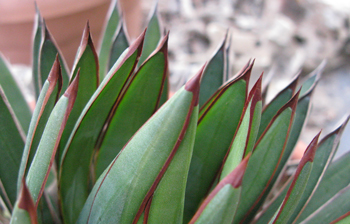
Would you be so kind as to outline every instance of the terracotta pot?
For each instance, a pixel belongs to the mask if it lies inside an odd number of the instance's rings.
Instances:
[[[111,0],[36,0],[37,4],[40,10],[42,15],[45,19],[49,30],[50,30],[59,46],[69,66],[71,67],[77,50],[84,27],[89,19],[93,39],[97,48],[103,24]],[[33,28],[33,23],[35,10],[34,5],[34,0],[0,0],[0,50],[11,63],[31,65],[31,44]]]

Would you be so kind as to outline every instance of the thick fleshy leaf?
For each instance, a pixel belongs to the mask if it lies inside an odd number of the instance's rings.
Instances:
[[[289,221],[294,221],[301,213],[306,206],[312,195],[315,191],[320,182],[334,155],[339,144],[343,130],[348,122],[349,117],[341,126],[331,133],[326,136],[320,143],[316,152],[316,154],[314,159],[314,163],[310,177],[305,190],[304,191],[299,203]]]
[[[51,70],[48,78],[45,82],[43,86],[42,90],[38,98],[36,105],[30,124],[26,141],[23,153],[19,171],[18,175],[17,192],[19,192],[21,185],[21,181],[25,175],[31,163],[36,151],[46,124],[50,114],[56,102],[57,102],[62,85],[62,79],[60,65],[57,56],[55,62]]]
[[[51,168],[54,161],[55,155],[66,123],[68,119],[70,113],[74,104],[77,92],[79,75],[77,75],[75,79],[66,91],[58,101],[53,109],[47,122],[39,144],[34,157],[27,174],[26,181],[29,190],[37,207],[40,198],[43,193],[46,182]]]
[[[23,151],[25,139],[25,135],[9,103],[0,84],[0,156],[0,180],[2,184],[2,188],[0,187],[1,196],[6,204],[9,210],[11,211],[16,200],[17,193],[16,189],[17,183],[17,177]]]
[[[108,71],[110,70],[121,55],[129,46],[129,42],[128,41],[126,32],[124,29],[124,25],[123,20],[120,19],[119,23],[118,28],[115,35],[114,34],[113,41],[111,47],[109,60],[108,65]]]
[[[281,173],[284,167],[286,167],[287,162],[291,155],[296,145],[305,123],[309,114],[311,106],[311,101],[312,93],[314,89],[315,85],[312,88],[300,98],[299,99],[296,110],[295,115],[290,133],[287,144],[282,157],[280,163],[270,184],[270,189],[268,190],[269,192],[271,188],[275,183],[277,179]]]
[[[278,178],[285,172],[283,172],[287,165],[287,162],[291,155],[296,145],[305,122],[310,111],[311,103],[310,104],[312,93],[316,85],[314,81],[314,85],[309,88],[308,92],[304,93],[304,96],[300,97],[297,106],[291,130],[289,136],[288,141],[286,146],[279,164],[272,179],[267,188],[265,194],[261,198],[260,202],[258,204],[257,208],[261,206],[271,192],[271,190],[273,191],[275,185],[278,181]]]
[[[310,175],[309,180],[300,200],[298,206],[289,221],[293,222],[296,217],[307,203],[313,192],[321,180],[323,176],[323,174],[327,168],[330,161],[334,154],[340,139],[341,134],[344,128],[346,123],[343,123],[340,127],[322,139],[317,148],[318,148],[315,155],[313,167]],[[287,193],[287,190],[290,185],[290,182],[279,194],[263,212],[263,215],[259,219],[257,223],[267,223],[271,218],[282,202]]]
[[[342,216],[350,211],[350,185],[348,185],[337,193],[335,196],[330,199],[306,219],[301,222],[301,224],[313,224],[326,223],[330,223],[338,218]]]
[[[230,36],[229,31],[227,31],[227,36],[225,46],[226,44],[224,58],[225,64],[224,68],[225,70],[224,79],[224,83],[230,79],[231,75],[231,67],[230,60],[231,38],[231,34]]]
[[[42,87],[49,75],[49,73],[54,62],[58,53],[59,59],[61,67],[62,75],[62,90],[61,95],[65,91],[68,85],[69,77],[68,78],[69,71],[67,67],[66,63],[55,41],[47,28],[45,24],[45,22],[43,22],[42,27],[44,33],[44,37],[42,45],[39,54],[39,58],[40,62],[37,64],[39,64],[38,81],[40,92],[42,88]]]
[[[157,3],[150,15],[150,18],[148,23],[144,41],[144,46],[137,66],[141,66],[141,65],[157,47],[159,42],[162,38],[162,27],[161,29],[159,14],[157,8]]]
[[[299,77],[299,75],[298,74],[288,86],[276,95],[274,99],[267,105],[263,108],[262,117],[261,115],[261,120],[258,137],[260,137],[265,130],[268,125],[279,109],[291,99],[295,91]]]
[[[157,109],[162,91],[162,89],[165,80],[167,69],[167,46],[168,36],[166,36],[159,47],[153,54],[139,69],[130,81],[123,94],[119,99],[112,111],[111,111],[105,127],[106,131],[99,139],[101,143],[95,147],[99,151],[97,151],[95,167],[95,175],[96,180],[108,166],[128,141],[135,133],[151,116]],[[148,96],[146,97],[139,97],[141,96]]]
[[[187,177],[191,159],[195,136],[196,129],[196,125],[198,118],[198,104],[193,110],[189,127],[183,140],[165,173],[158,185],[150,201],[149,209],[148,211],[146,206],[144,213],[147,215],[147,223],[161,223],[165,220],[170,223],[182,223],[183,217],[184,201]]]
[[[325,173],[322,179],[315,192],[300,216],[299,215],[298,221],[306,219],[306,218],[329,200],[341,190],[350,184],[350,174],[349,176],[350,168],[350,153],[347,153],[331,164]]]
[[[61,207],[63,218],[65,223],[75,223],[89,193],[90,170],[91,160],[94,151],[94,147],[109,115],[117,100],[121,95],[123,90],[135,67],[142,48],[144,32],[120,58],[102,82],[83,110],[77,122],[65,147],[61,160],[61,167],[59,175],[59,184],[61,203]]]
[[[220,93],[221,89],[219,88],[209,99],[200,109],[199,117],[201,117],[207,110]],[[225,83],[229,83],[233,81],[232,80],[234,80],[239,77],[251,66],[253,66],[254,60],[251,64],[251,60],[249,60],[241,70],[237,73],[235,75],[233,78],[232,77],[230,82],[230,80]],[[226,84],[222,85],[225,86]]]
[[[214,95],[215,99],[208,101],[212,103],[208,106],[204,106],[205,111],[200,114],[196,135],[196,139],[190,168],[186,191],[184,218],[184,223],[186,223],[192,218],[201,202],[207,195],[215,178],[221,166],[239,122],[247,96],[247,90],[252,64],[236,78],[227,83],[218,90]]]
[[[225,38],[222,42],[218,49],[208,63],[205,70],[201,84],[201,87],[199,101],[199,106],[202,107],[207,100],[212,96],[223,83],[224,78],[225,62],[225,56],[224,58],[225,50],[225,44],[227,36],[227,34]]]
[[[326,65],[326,60],[323,60],[319,66],[313,71],[309,74],[307,80],[303,82],[300,95],[301,97],[307,94],[318,82],[321,77],[323,71]]]
[[[346,213],[330,223],[331,224],[346,224],[350,223],[350,211]]]
[[[220,175],[220,180],[221,180],[234,170],[241,162],[244,157],[251,151],[255,143],[259,127],[262,105],[261,100],[261,87],[262,75],[260,77],[252,89],[247,100],[245,104],[240,122],[236,132],[226,156],[224,160],[223,167],[222,171]]]
[[[250,154],[230,173],[222,180],[219,183],[203,202],[194,216],[189,223],[191,224],[198,223],[196,224],[204,223],[232,223],[234,216],[240,197],[242,179],[249,160]]]
[[[203,69],[181,89],[145,123],[127,144],[96,183],[81,213],[77,223],[94,223],[98,222],[105,223],[137,223],[145,210],[149,201],[154,195],[154,199],[162,201],[163,197],[168,197],[164,194],[163,187],[178,188],[182,188],[182,195],[184,195],[185,184],[186,180],[181,180],[184,178],[181,174],[180,180],[172,180],[168,177],[182,164],[181,159],[175,158],[177,154],[183,155],[183,158],[188,168],[189,160],[194,142],[194,135],[196,126],[198,106],[199,83]],[[175,210],[175,218],[181,221],[181,211]],[[156,193],[157,187],[161,187],[161,190]],[[177,184],[174,186],[167,186],[167,184]],[[175,161],[181,163],[172,165]],[[185,155],[182,154],[182,150],[186,151]],[[171,224],[175,220],[168,220]],[[161,205],[168,207],[165,203]]]
[[[269,223],[277,224],[281,224],[288,223],[288,221],[292,216],[294,211],[297,207],[307,185],[309,177],[311,173],[313,167],[315,154],[317,147],[317,143],[320,133],[319,133],[311,142],[305,152],[298,166],[292,182],[283,201],[283,202]]]
[[[11,106],[21,126],[26,135],[27,133],[30,121],[32,114],[22,92],[16,82],[9,68],[9,65],[2,54],[0,52],[0,83],[9,103]]]
[[[107,69],[110,55],[110,51],[112,46],[114,36],[118,27],[118,26],[121,16],[119,9],[118,1],[117,0],[113,0],[110,5],[108,13],[106,19],[104,27],[104,31],[102,32],[102,36],[100,45],[99,56],[99,70],[100,80],[102,81],[107,73]]]
[[[27,187],[25,181],[23,177],[21,186],[22,184],[21,190],[12,215],[11,220],[11,224],[36,224],[38,223],[37,218],[37,214],[35,205],[28,188]]]
[[[158,11],[158,5],[157,1],[153,10],[150,14],[150,18],[147,27],[144,44],[143,50],[140,59],[138,63],[138,66],[142,66],[141,65],[157,47],[163,36],[163,29],[161,25],[161,22],[160,17]],[[162,93],[160,100],[159,106],[163,105],[168,99],[169,91],[169,75],[167,74]]]
[[[43,20],[43,19],[37,6],[36,1],[35,3],[35,8],[36,10],[34,24],[34,32],[33,36],[34,36],[32,48],[32,75],[34,86],[34,90],[36,98],[36,99],[40,96],[41,82],[39,85],[39,63],[40,51],[42,47],[44,37]]]
[[[261,198],[264,194],[273,176],[281,158],[286,145],[292,124],[299,94],[298,92],[290,101],[281,108],[273,118],[262,135],[257,142],[254,148],[253,153],[248,163],[248,166],[243,179],[242,190],[242,197],[245,200],[241,200],[236,214],[234,223],[246,222],[254,217],[255,210]]]
[[[79,85],[77,94],[75,102],[72,110],[69,117],[62,136],[59,148],[57,155],[57,162],[59,165],[59,158],[61,158],[65,146],[73,129],[76,122],[84,108],[87,103],[97,88],[99,84],[98,65],[98,59],[92,39],[91,39],[89,23],[87,23],[84,31],[76,58],[74,63],[71,77],[71,81],[73,80],[78,72],[79,70]]]

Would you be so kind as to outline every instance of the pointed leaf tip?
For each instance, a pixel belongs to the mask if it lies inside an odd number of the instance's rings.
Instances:
[[[138,54],[138,58],[141,54],[142,49],[145,36],[147,28],[145,28],[145,29],[134,42],[130,45],[129,50],[125,57],[126,58],[130,57],[135,51],[137,49],[139,50]]]
[[[74,98],[75,100],[78,91],[78,87],[80,74],[80,67],[76,75],[76,76],[72,82],[68,87],[64,94],[64,96],[68,97],[69,98]]]
[[[236,168],[224,179],[228,178],[227,179],[228,183],[230,183],[233,188],[237,188],[241,186],[242,184],[243,177],[250,157],[251,153],[248,153],[248,154]]]
[[[62,79],[61,74],[61,66],[59,61],[59,57],[57,53],[56,56],[56,57],[50,72],[48,78],[47,78],[49,82],[51,82],[58,79],[58,77],[61,77]]]
[[[186,90],[193,93],[193,97],[195,100],[195,101],[194,105],[197,106],[199,102],[199,96],[200,82],[205,68],[207,64],[208,63],[205,63],[197,74],[190,79],[185,85],[185,90]]]
[[[313,162],[315,155],[315,153],[317,148],[317,144],[319,137],[321,133],[321,130],[313,139],[305,151],[303,156],[300,162],[300,164],[305,164],[307,162]]]
[[[18,208],[28,211],[31,221],[32,224],[36,224],[37,222],[37,216],[36,209],[35,205],[25,181],[25,178],[22,178],[22,186],[20,194],[18,200]]]

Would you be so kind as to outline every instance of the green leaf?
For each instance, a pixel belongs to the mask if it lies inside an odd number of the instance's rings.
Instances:
[[[0,86],[1,84],[3,90],[6,95],[7,99],[19,121],[22,128],[26,135],[28,129],[32,113],[25,99],[23,94],[17,84],[9,68],[8,62],[7,62],[2,54],[0,54]]]
[[[55,62],[51,70],[48,78],[45,82],[42,89],[35,107],[29,128],[27,137],[18,174],[17,189],[18,194],[21,186],[21,181],[26,174],[34,156],[39,143],[46,124],[50,114],[59,96],[61,90],[62,84],[62,80],[60,66],[59,61],[57,56]]]
[[[301,222],[301,224],[313,224],[326,223],[330,223],[340,217],[349,212],[350,208],[350,185],[348,185],[337,193],[335,196],[330,199],[306,219]]]
[[[149,211],[145,210],[145,214],[148,214],[148,223],[161,223],[165,220],[170,223],[182,223],[183,217],[184,201],[187,178],[189,168],[191,159],[195,136],[197,119],[198,119],[198,104],[193,110],[190,123],[182,142],[165,173],[158,185],[151,199]]]
[[[222,180],[219,183],[203,202],[194,216],[191,220],[189,224],[212,223],[232,223],[234,216],[240,197],[241,188],[242,180],[250,155],[249,153],[248,156],[230,173]]]
[[[309,74],[307,79],[302,85],[300,96],[302,97],[303,96],[309,92],[310,92],[310,90],[314,88],[314,87],[318,82],[321,77],[323,71],[325,66],[326,66],[326,62],[324,59],[319,66],[313,71]]]
[[[120,14],[119,10],[118,1],[116,0],[112,0],[108,12],[105,23],[104,28],[101,45],[100,44],[99,59],[99,70],[100,80],[102,81],[107,73],[107,66],[109,61],[110,53],[113,41],[113,38],[117,30],[120,19]]]
[[[275,97],[270,103],[263,108],[262,117],[261,115],[261,120],[258,137],[260,137],[265,130],[268,125],[279,109],[291,99],[295,91],[299,77],[300,76],[296,76],[290,84],[277,95]]]
[[[169,197],[165,195],[164,188],[182,188],[174,199],[179,202],[179,197],[182,201],[180,194],[184,195],[185,183],[181,174],[178,180],[171,180],[172,175],[179,177],[179,175],[175,174],[177,168],[183,169],[181,159],[185,161],[188,167],[194,141],[194,136],[197,118],[199,83],[203,69],[181,89],[145,123],[127,144],[96,183],[81,213],[77,223],[94,223],[98,222],[105,223],[137,223],[143,212],[147,212],[146,206],[149,201],[154,195],[154,200],[158,201],[167,200],[163,197]],[[172,207],[162,203],[161,206],[167,207],[173,211],[167,217],[171,216],[181,221],[181,211]],[[177,154],[185,156],[182,159],[175,158]],[[173,224],[174,220],[162,219]],[[168,186],[168,184],[177,184],[174,186]],[[182,154],[183,150],[187,152]],[[182,170],[181,173],[187,173]]]
[[[348,224],[350,221],[350,211],[346,213],[330,223],[331,224]]]
[[[334,162],[330,164],[329,168],[325,172],[324,176],[318,186],[311,199],[306,206],[303,211],[301,215],[299,216],[298,221],[304,220],[311,214],[318,209],[318,208],[329,200],[341,190],[350,184],[350,178],[349,174],[350,170],[350,153],[347,153]]]
[[[4,187],[0,189],[1,196],[4,200],[9,210],[11,211],[16,199],[17,194],[16,190],[17,182],[17,177],[25,140],[25,136],[19,123],[9,103],[0,84],[0,156],[0,181]]]
[[[261,101],[261,87],[262,75],[260,77],[252,89],[246,102],[244,107],[241,119],[232,142],[227,153],[227,159],[225,156],[224,165],[220,176],[220,180],[221,180],[234,170],[241,162],[244,157],[251,151],[255,143],[259,126],[262,106]]]
[[[68,81],[69,79],[68,75],[69,71],[67,67],[66,63],[62,56],[62,54],[57,46],[56,42],[55,41],[47,28],[45,24],[45,22],[43,22],[42,27],[44,34],[43,41],[39,54],[39,61],[40,59],[39,67],[39,86],[40,92],[42,87],[49,75],[49,73],[58,53],[61,67],[62,75],[62,91],[61,95],[65,91],[68,85]]]
[[[317,143],[320,133],[311,141],[311,142],[305,152],[298,166],[292,182],[282,203],[280,207],[276,212],[274,216],[269,223],[280,224],[289,223],[288,221],[292,216],[294,211],[297,207],[307,185],[313,167],[315,154],[317,147]]]
[[[313,167],[306,187],[303,193],[297,208],[296,208],[290,221],[293,222],[294,220],[303,208],[306,205],[314,190],[317,187],[323,176],[323,174],[327,168],[329,163],[335,152],[340,139],[341,134],[344,128],[346,123],[343,123],[341,126],[331,133],[324,137],[317,147],[318,148],[315,155]],[[268,221],[273,215],[283,200],[283,199],[287,193],[287,190],[290,185],[290,182],[287,187],[285,187],[271,203],[268,207],[263,210],[263,215],[259,218],[258,223],[267,223]]]
[[[42,47],[44,36],[43,23],[43,19],[37,6],[36,1],[35,3],[35,10],[36,10],[34,22],[34,36],[32,50],[32,74],[34,86],[34,91],[36,98],[35,96],[36,100],[40,95],[41,83],[39,83],[39,77],[40,79],[39,70],[39,64],[40,50]]]
[[[61,158],[65,146],[73,129],[76,122],[84,108],[87,103],[96,90],[99,84],[99,79],[98,70],[99,72],[97,54],[95,50],[94,45],[91,38],[90,31],[89,23],[86,24],[82,38],[76,58],[74,63],[71,77],[71,81],[73,80],[78,72],[79,71],[80,76],[78,90],[75,102],[65,127],[61,140],[59,148],[57,155],[57,162],[59,165],[59,158]]]
[[[217,97],[220,93],[221,89],[219,88],[200,109],[199,117],[201,117],[207,110],[212,103]],[[250,59],[241,70],[236,74],[233,76],[235,77],[231,78],[232,79],[226,82],[229,83],[241,76],[248,68],[251,63],[251,61]],[[225,86],[226,84],[226,83],[222,85]]]
[[[245,198],[240,203],[236,214],[234,223],[245,222],[253,218],[257,205],[263,195],[273,176],[281,158],[289,135],[293,120],[298,98],[298,94],[296,94],[290,101],[281,108],[273,118],[257,142],[254,148],[253,153],[248,163],[248,166],[243,179],[242,190],[242,198]]]
[[[110,70],[113,66],[114,64],[125,50],[126,49],[129,47],[129,43],[127,38],[125,29],[124,28],[124,24],[122,19],[120,19],[119,23],[118,28],[114,37],[113,38],[113,42],[111,46],[109,61],[108,66],[108,70]]]
[[[157,47],[159,42],[162,38],[162,30],[160,24],[160,20],[157,8],[157,3],[150,15],[150,18],[148,23],[144,41],[144,46],[137,66],[141,66],[141,65]]]
[[[157,3],[158,5],[157,1],[156,4],[153,10],[150,14],[150,18],[147,27],[145,38],[144,45],[140,59],[138,63],[138,68],[142,64],[157,47],[159,43],[163,36],[160,17],[158,12]],[[162,93],[160,100],[159,106],[161,106],[168,100],[169,90],[169,81],[168,74],[167,74]]]
[[[222,42],[218,49],[208,63],[205,70],[201,84],[199,103],[200,109],[204,104],[216,91],[223,83],[224,78],[225,60],[224,53],[225,55],[225,44],[227,36],[227,34],[225,38]]]
[[[22,180],[22,187],[17,201],[11,218],[11,224],[37,224],[37,218],[36,207],[29,191],[29,190],[26,185],[24,178]]]
[[[303,193],[299,203],[295,211],[291,217],[290,221],[294,221],[301,213],[306,206],[308,201],[309,201],[320,182],[322,178],[324,173],[328,167],[334,155],[339,144],[342,133],[349,119],[349,117],[343,124],[334,131],[323,138],[319,145],[314,159],[314,163],[310,177],[308,182],[306,188]]]
[[[54,161],[55,156],[62,133],[74,103],[76,97],[78,85],[78,81],[79,75],[78,75],[66,91],[58,101],[51,113],[46,125],[36,152],[27,174],[26,181],[29,190],[37,207],[40,198],[44,190],[45,185],[51,168]]]
[[[287,165],[287,162],[291,155],[296,145],[305,122],[310,110],[311,104],[310,102],[312,93],[314,89],[316,82],[311,88],[307,89],[309,90],[299,99],[297,106],[291,130],[289,136],[288,141],[279,164],[272,179],[267,188],[265,193],[262,197],[257,207],[260,207],[265,200],[273,189],[280,175],[283,175],[283,171]]]
[[[224,83],[228,81],[230,79],[231,75],[230,53],[231,45],[231,34],[230,36],[228,30],[226,36],[225,50],[224,53],[224,57],[225,67],[224,65],[225,70],[224,79]]]
[[[127,87],[126,87],[110,115],[105,126],[106,132],[102,134],[99,138],[100,143],[95,147],[97,151],[95,167],[95,177],[98,178],[102,173],[105,170],[122,148],[135,133],[149,118],[157,110],[162,89],[166,75],[167,69],[167,47],[168,35],[162,41],[161,45],[143,65],[139,69],[130,81]],[[139,97],[141,96],[148,96],[146,97]]]
[[[239,122],[246,98],[248,84],[252,66],[251,64],[249,68],[244,71],[235,79],[230,81],[220,88],[215,95],[215,99],[209,101],[212,103],[208,106],[204,106],[206,110],[200,114],[196,135],[196,139],[192,158],[186,190],[185,208],[184,215],[184,223],[187,223],[195,213],[202,200],[206,197],[217,174],[222,164],[224,158],[227,152]]]
[[[121,94],[137,63],[137,59],[141,52],[144,35],[144,32],[130,47],[116,63],[109,73],[102,82],[83,110],[77,122],[65,147],[61,160],[61,167],[59,175],[59,192],[61,200],[61,209],[65,223],[75,223],[90,191],[89,183],[90,179],[90,169],[91,161],[95,146],[97,142],[98,138],[111,111]]]

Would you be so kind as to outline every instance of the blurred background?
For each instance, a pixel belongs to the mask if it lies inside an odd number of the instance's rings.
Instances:
[[[325,59],[327,60],[323,75],[314,93],[313,106],[305,131],[302,135],[300,145],[307,144],[321,128],[326,135],[350,113],[350,1],[342,0],[158,0],[158,10],[166,30],[170,30],[169,49],[171,88],[174,92],[211,57],[222,42],[227,32],[230,39],[230,59],[233,63],[232,76],[251,58],[256,58],[252,80],[252,84],[264,70],[265,78],[272,77],[268,99],[285,87],[298,72],[304,77],[314,69]],[[98,50],[100,34],[111,0],[36,0],[37,5],[48,26],[70,67],[72,66],[85,24],[89,20],[94,42]],[[32,99],[31,84],[31,46],[34,16],[35,12],[34,0],[0,0],[0,51],[13,66],[13,70],[29,101]],[[144,29],[148,16],[157,3],[153,0],[121,0],[120,3],[125,19],[130,40],[132,40]],[[338,156],[350,148],[350,128],[347,129],[338,152]]]

